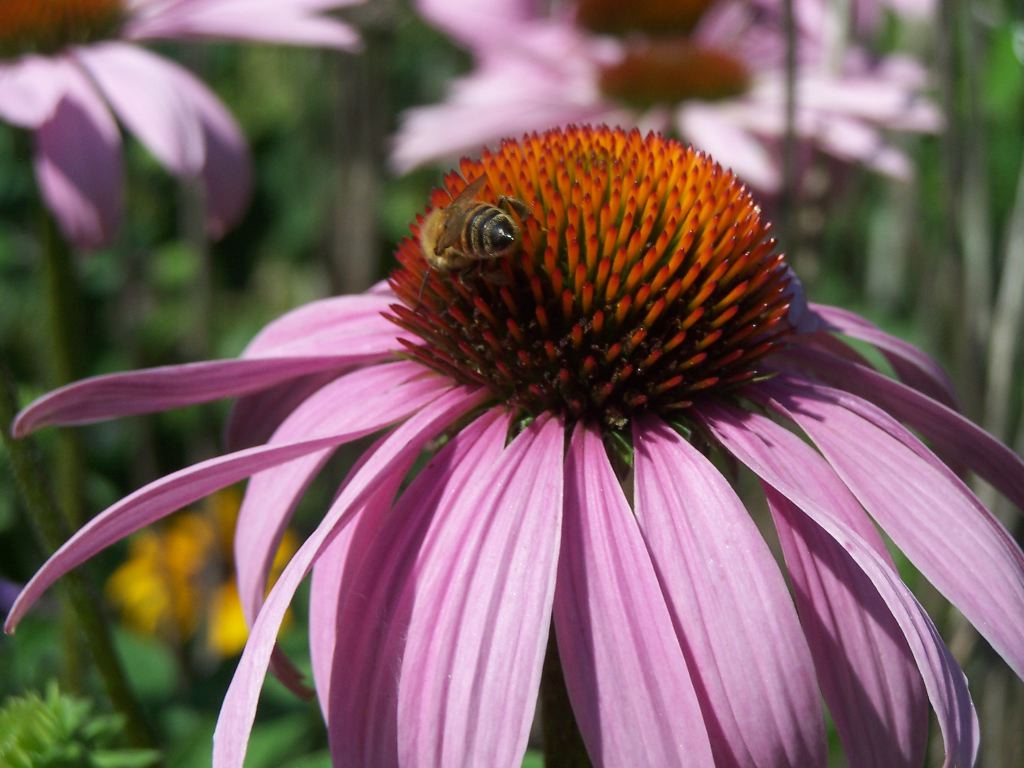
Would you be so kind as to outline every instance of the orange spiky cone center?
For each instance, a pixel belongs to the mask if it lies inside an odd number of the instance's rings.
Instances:
[[[503,143],[499,151],[461,162],[460,173],[451,173],[399,248],[391,284],[401,302],[392,306],[392,320],[420,339],[406,344],[408,355],[460,382],[486,386],[496,398],[533,415],[549,410],[622,428],[634,412],[649,409],[667,416],[685,409],[700,398],[722,394],[759,375],[757,363],[792,331],[787,319],[791,293],[797,290],[753,199],[739,180],[705,155],[659,135],[586,127],[553,131]],[[531,210],[521,223],[522,250],[517,254],[448,273],[428,269],[418,234],[430,210],[447,205],[467,184],[482,175],[487,179],[477,198],[495,205],[502,194],[522,200]]]
[[[0,55],[12,56],[35,52],[49,53],[71,45],[85,43],[111,36],[123,19],[125,11],[123,0],[0,0]]]

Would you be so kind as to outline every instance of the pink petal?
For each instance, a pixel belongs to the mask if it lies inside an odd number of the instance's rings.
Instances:
[[[239,398],[232,407],[224,433],[224,444],[228,451],[236,451],[266,442],[287,416],[302,402],[315,392],[338,377],[341,371],[333,370],[287,380],[257,393]]]
[[[893,367],[900,379],[910,386],[958,411],[958,403],[953,385],[948,376],[933,359],[912,345],[885,332],[862,317],[843,309],[820,304],[810,304],[811,310],[819,316],[826,329],[867,342],[880,349]]]
[[[167,72],[168,77],[175,79],[181,96],[189,102],[189,108],[193,110],[202,130],[205,149],[201,177],[203,183],[208,231],[213,238],[220,238],[241,219],[249,204],[252,185],[252,171],[247,143],[237,123],[215,95],[200,81],[185,69],[175,68]]]
[[[330,388],[306,401],[288,420],[288,430],[303,437],[297,441],[250,449],[204,461],[153,482],[126,497],[95,517],[58,550],[40,569],[25,588],[7,619],[4,630],[11,633],[21,617],[46,589],[61,576],[111,544],[149,524],[220,489],[259,472],[324,448],[339,445],[374,431],[380,425],[371,419],[368,424],[349,421],[342,423],[336,418],[346,399],[339,403],[338,388]]]
[[[176,65],[158,56],[133,45],[111,42],[79,49],[76,56],[96,82],[122,121],[168,170],[177,175],[191,177],[201,174],[206,160],[206,145],[202,117],[196,111],[191,94],[182,89],[182,70]]]
[[[0,119],[20,127],[35,129],[51,118],[58,104],[67,91],[69,74],[74,67],[66,58],[29,55],[13,61],[0,61]]]
[[[805,431],[864,507],[928,580],[953,603],[1018,674],[1024,676],[1024,555],[1007,531],[962,482],[901,425],[875,406],[849,394],[818,385],[787,380],[770,383],[773,404]]]
[[[120,134],[113,118],[93,87],[76,67],[68,66],[64,75],[66,90],[52,114],[36,131],[35,173],[42,195],[55,216],[65,238],[80,249],[94,249],[110,243],[119,225],[122,205],[122,163]]]
[[[445,515],[437,517],[422,547],[416,568],[407,642],[400,669],[397,719],[398,763],[403,766],[473,765],[518,766],[523,756],[537,696],[551,615],[562,512],[563,425],[558,418],[542,418],[528,426],[507,448],[492,469],[466,484]]]
[[[504,448],[509,419],[503,410],[494,409],[458,432],[415,478],[391,512],[371,521],[366,515],[339,534],[314,567],[310,603],[310,639],[314,676],[328,727],[333,760],[336,765],[394,765],[397,760],[397,720],[398,672],[409,631],[409,619],[417,584],[413,577],[423,542],[436,517],[450,509],[468,483],[489,470]]]
[[[704,717],[654,567],[635,520],[605,452],[598,430],[577,425],[567,457],[565,510],[554,607],[554,619],[561,663],[576,720],[594,765],[715,765]]]
[[[212,39],[266,42],[354,50],[359,48],[359,36],[350,26],[330,17],[313,15],[316,11],[353,4],[349,2],[312,3],[280,0],[207,0],[203,2],[182,2],[166,6],[163,10],[138,17],[127,25],[125,35],[131,39]]]
[[[320,354],[337,351],[340,346],[347,350],[354,344],[362,344],[364,339],[369,339],[374,348],[380,348],[378,337],[390,335],[390,349],[398,351],[403,348],[394,338],[403,334],[401,329],[382,315],[396,300],[393,294],[373,293],[334,297],[311,302],[294,309],[269,323],[253,339],[242,353],[242,357],[251,358],[314,352]]]
[[[679,130],[688,141],[711,155],[725,167],[729,168],[745,181],[753,186],[766,191],[777,191],[781,181],[778,158],[773,158],[765,144],[757,139],[753,134],[731,121],[716,107],[692,103],[677,111]]]
[[[333,446],[252,477],[244,496],[235,530],[235,561],[242,608],[248,622],[253,623],[263,601],[267,578],[282,535],[295,508],[305,491],[333,452]],[[409,382],[414,377],[423,375],[425,368],[414,362],[400,362],[358,370],[337,379],[311,397],[314,402],[322,400],[333,402],[335,407],[328,421],[320,429],[350,431],[361,428],[368,434],[405,418],[436,398],[449,385],[445,379],[434,375]],[[302,439],[308,426],[304,421],[288,418],[271,438],[267,445],[289,444]]]
[[[823,467],[819,456],[798,437],[763,416],[710,404],[701,409],[700,418],[725,448],[818,525],[844,549],[871,581],[904,634],[916,662],[942,730],[946,756],[945,766],[973,766],[979,742],[977,719],[964,676],[927,615],[890,565],[852,528],[817,498],[829,495],[828,467]]]
[[[416,0],[416,11],[427,21],[462,43],[471,46],[492,47],[494,43],[492,31],[496,28],[507,29],[512,26],[537,19],[541,14],[534,0],[464,0],[454,3],[449,0]]]
[[[791,579],[802,624],[814,658],[818,679],[841,739],[850,765],[911,768],[923,764],[928,730],[928,710],[923,683],[905,639],[877,590],[841,546],[770,486],[764,486]],[[832,476],[835,484],[848,495],[840,481]],[[821,479],[829,478],[828,471],[815,474]],[[865,513],[858,506],[855,511],[863,518]]]
[[[382,441],[344,488],[315,530],[307,539],[285,568],[261,609],[223,702],[214,737],[213,768],[242,767],[261,689],[281,622],[297,588],[317,559],[342,528],[348,524],[359,510],[388,503],[401,480],[425,445],[462,416],[480,404],[483,398],[482,392],[458,388],[440,397],[431,408],[422,409]]]
[[[19,414],[11,430],[19,438],[43,426],[81,424],[129,415],[165,410],[260,390],[289,379],[327,370],[340,370],[348,366],[381,359],[385,354],[357,353],[353,355],[339,354],[322,356],[219,360],[162,367],[91,377],[60,388],[36,400]]]
[[[704,710],[717,765],[825,765],[827,757],[823,720],[810,652],[787,588],[776,563],[752,519],[724,477],[702,454],[660,420],[650,417],[634,424],[636,515],[668,604]]]
[[[814,375],[830,385],[872,402],[907,424],[930,441],[937,453],[951,463],[969,467],[1003,493],[1024,511],[1024,460],[994,437],[952,409],[867,367],[850,362],[826,351],[803,345],[794,345],[787,350],[787,355],[809,365]]]

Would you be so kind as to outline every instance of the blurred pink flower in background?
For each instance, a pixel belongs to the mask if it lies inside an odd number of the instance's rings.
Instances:
[[[27,585],[6,621],[8,632],[58,577],[119,539],[234,482],[250,477],[234,541],[241,600],[253,630],[223,704],[214,743],[214,768],[240,768],[268,665],[297,683],[274,644],[285,612],[302,580],[312,571],[309,620],[313,675],[337,766],[522,765],[552,621],[572,709],[595,765],[826,765],[824,698],[851,766],[917,766],[925,759],[929,702],[937,716],[949,765],[972,765],[980,735],[966,679],[929,617],[901,579],[877,524],[926,579],[958,608],[1018,674],[1024,671],[1024,553],[950,466],[969,467],[1024,507],[1024,462],[957,412],[946,374],[924,353],[841,308],[808,304],[746,188],[704,155],[658,136],[579,127],[512,141],[449,174],[430,207],[446,206],[473,178],[486,177],[481,200],[513,195],[531,205],[520,254],[497,263],[498,277],[428,273],[416,226],[399,247],[391,285],[311,303],[273,322],[236,358],[96,377],[56,390],[23,410],[13,428],[18,436],[50,424],[75,424],[238,396],[227,452],[153,482],[100,513],[53,555]],[[267,579],[280,538],[304,493],[338,446],[372,434],[380,434],[342,483],[329,508],[267,595]],[[740,466],[759,479],[793,590],[732,484]],[[840,337],[858,339],[884,356],[897,378],[882,374]]]
[[[678,132],[683,139],[707,151],[755,187],[772,192],[781,186],[781,139],[786,131],[785,44],[779,1],[699,0],[672,4],[646,0],[638,5],[595,0],[558,4],[555,11],[540,10],[544,4],[519,0],[418,0],[420,14],[474,53],[476,69],[453,83],[445,103],[408,110],[394,141],[392,163],[401,172],[429,161],[445,159],[495,143],[501,136],[579,122],[596,122]],[[797,0],[798,60],[795,132],[799,139],[829,155],[898,177],[907,177],[911,171],[904,153],[886,139],[886,132],[930,132],[940,127],[939,113],[922,94],[927,78],[922,65],[905,55],[875,60],[857,48],[837,44],[836,4]],[[596,24],[602,33],[629,22],[642,8],[653,13],[651,25],[665,34],[640,34],[627,26],[617,36],[590,31]],[[879,11],[878,3],[862,3],[865,18]]]
[[[248,202],[252,177],[246,143],[235,121],[210,90],[184,68],[137,45],[152,40],[234,39],[352,49],[360,45],[356,34],[349,26],[323,15],[327,9],[349,5],[361,0],[46,0],[0,0],[0,119],[35,132],[35,173],[42,194],[68,240],[82,249],[108,245],[120,224],[123,180],[121,138],[112,112],[150,151],[161,165],[177,176],[202,180],[211,235],[219,236],[240,218]]]

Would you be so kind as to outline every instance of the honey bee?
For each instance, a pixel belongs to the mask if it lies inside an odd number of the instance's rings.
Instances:
[[[529,207],[521,200],[503,195],[499,198],[497,206],[474,199],[486,181],[486,176],[480,176],[473,181],[446,206],[433,210],[423,224],[420,235],[420,242],[425,258],[432,269],[442,272],[463,270],[473,265],[514,255],[522,248],[520,227],[516,220],[525,218],[529,213]]]

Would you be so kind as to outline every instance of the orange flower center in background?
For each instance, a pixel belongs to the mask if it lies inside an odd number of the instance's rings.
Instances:
[[[424,342],[406,344],[409,356],[461,382],[486,386],[497,398],[534,415],[547,409],[621,428],[633,412],[647,408],[669,416],[689,406],[698,398],[735,387],[759,375],[755,364],[792,330],[787,320],[791,292],[788,271],[755,202],[739,180],[701,152],[657,135],[583,126],[503,142],[499,151],[461,162],[461,175],[451,172],[396,253],[399,264],[390,281],[402,303],[392,307],[394,321]],[[490,261],[470,258],[468,267],[429,269],[420,232],[435,210],[451,211],[453,198],[482,175],[487,180],[475,195],[474,205],[492,205],[518,220],[519,248]],[[477,212],[458,224],[471,229],[494,219],[494,214]],[[483,242],[469,234],[459,242],[457,255],[474,257],[473,243]],[[521,200],[522,216],[500,196]]]
[[[125,11],[123,0],[0,0],[0,55],[14,56],[32,52],[49,53],[71,45],[85,43],[111,36],[123,19]]]
[[[749,88],[750,75],[742,61],[723,51],[697,46],[683,39],[673,39],[633,43],[621,61],[604,69],[600,77],[601,90],[609,97],[633,106],[644,108],[659,104],[672,104],[691,99],[717,100],[740,95]]]
[[[607,34],[622,34],[632,32],[641,32],[653,35],[676,34],[690,32],[702,16],[716,0],[634,0],[628,3],[621,0],[579,0],[577,7],[577,23],[595,32]]]

